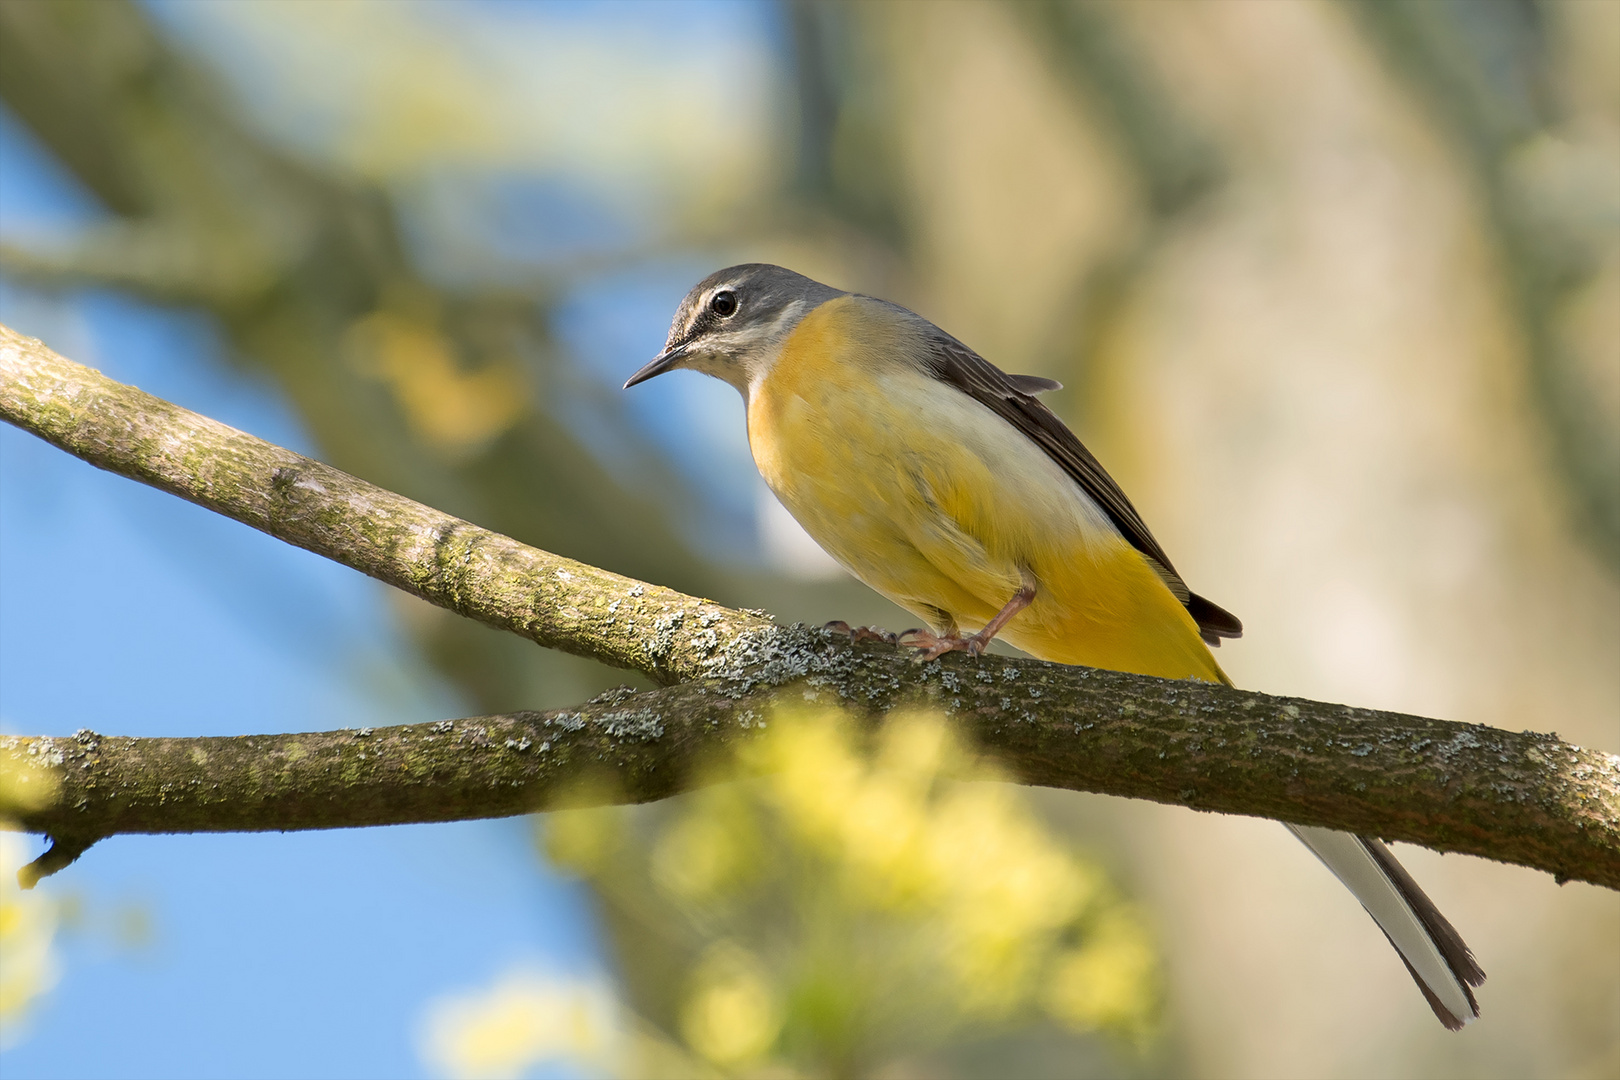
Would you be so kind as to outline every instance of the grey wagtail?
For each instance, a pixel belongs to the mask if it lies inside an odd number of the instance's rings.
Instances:
[[[626,388],[673,369],[687,368],[720,378],[743,394],[751,452],[767,485],[812,537],[850,573],[929,624],[899,637],[931,659],[954,649],[977,655],[998,635],[1039,659],[1165,677],[1231,684],[1207,647],[1242,635],[1240,620],[1188,589],[1128,498],[1077,438],[1036,396],[1060,387],[1048,379],[1007,374],[922,317],[886,301],[835,289],[778,266],[746,263],[716,272],[694,287],[677,310],[664,350],[626,382]],[[1458,934],[1379,840],[1320,828],[1288,826],[1358,898],[1390,940],[1443,1025],[1456,1030],[1479,1015],[1472,989],[1485,978]]]

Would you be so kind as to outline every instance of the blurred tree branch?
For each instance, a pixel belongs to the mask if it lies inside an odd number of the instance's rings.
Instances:
[[[1344,0],[1392,72],[1418,92],[1479,186],[1488,224],[1499,247],[1507,294],[1523,334],[1534,399],[1551,435],[1553,461],[1574,499],[1577,519],[1593,548],[1613,567],[1620,567],[1620,432],[1604,415],[1592,379],[1556,328],[1561,308],[1599,269],[1597,238],[1613,227],[1604,219],[1613,211],[1568,206],[1567,193],[1538,191],[1523,175],[1524,151],[1538,137],[1556,131],[1559,109],[1552,91],[1547,20],[1556,16],[1551,7],[1526,0],[1475,4],[1438,4],[1407,0]]]
[[[23,282],[52,290],[112,286],[151,303],[203,311],[221,327],[230,360],[264,371],[285,392],[327,461],[551,551],[577,554],[624,573],[731,600],[767,591],[745,573],[704,559],[677,533],[653,486],[639,490],[619,481],[563,421],[557,402],[566,367],[550,328],[554,291],[548,284],[439,284],[415,267],[394,198],[386,186],[289,150],[240,113],[227,90],[158,32],[138,4],[97,0],[0,4],[0,98],[109,212],[108,218],[53,242],[0,246],[0,267]],[[533,704],[537,683],[560,689],[558,704],[602,686],[603,673],[567,666],[457,619],[417,625],[426,652],[485,710]],[[767,594],[787,610],[801,605],[794,584],[772,581]],[[646,453],[642,467],[655,474],[664,466]],[[626,426],[615,435],[632,446],[637,435]]]
[[[178,739],[4,737],[0,744],[0,816],[59,841],[30,873],[57,869],[98,838],[118,833],[318,828],[510,815],[553,805],[584,783],[606,802],[667,797],[699,781],[715,754],[758,730],[782,695],[849,708],[875,722],[896,705],[923,704],[943,710],[1019,781],[1333,827],[1484,856],[1620,889],[1620,757],[1572,746],[1552,737],[999,656],[919,664],[904,650],[849,641],[639,582],[521,544],[111,380],[0,326],[0,417],[99,467],[158,487],[460,613],[535,641],[649,675],[667,687],[646,693],[615,691],[576,709],[319,734]]]
[[[1034,44],[1049,57],[1053,67],[1077,98],[1095,105],[1100,115],[1106,119],[1126,159],[1144,187],[1150,214],[1158,225],[1190,209],[1220,185],[1226,168],[1215,145],[1173,104],[1172,96],[1157,80],[1151,64],[1135,49],[1108,5],[1057,0],[1029,0],[1014,6]]]
[[[1072,356],[1077,379],[1070,392],[1077,408],[1093,408],[1102,395],[1082,391],[1109,380],[1109,345],[1135,294],[1154,267],[1165,244],[1225,182],[1228,169],[1220,147],[1180,106],[1114,4],[1063,0],[1029,0],[1011,6],[1036,52],[1043,56],[1076,108],[1092,111],[1105,126],[1118,149],[1121,163],[1130,169],[1141,194],[1141,216],[1133,236],[1117,250],[1081,270],[1071,285],[1070,318],[1057,329],[1053,350]]]

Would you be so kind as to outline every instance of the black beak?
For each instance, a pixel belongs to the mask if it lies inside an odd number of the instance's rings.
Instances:
[[[688,346],[683,343],[666,349],[632,375],[624,385],[625,390],[674,368],[685,355]]]

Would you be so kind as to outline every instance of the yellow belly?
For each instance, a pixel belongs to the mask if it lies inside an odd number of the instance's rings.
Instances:
[[[964,394],[895,359],[906,345],[888,311],[858,297],[840,297],[810,313],[788,339],[770,373],[750,390],[748,410],[749,440],[760,472],[779,499],[820,545],[861,580],[939,630],[981,628],[1028,579],[1034,581],[1036,597],[999,635],[1039,659],[1168,677],[1226,681],[1186,611],[1140,555],[1066,473],[1026,436]]]

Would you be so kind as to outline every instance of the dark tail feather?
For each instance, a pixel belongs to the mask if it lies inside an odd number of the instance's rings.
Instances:
[[[1482,985],[1487,978],[1458,932],[1422,890],[1408,872],[1394,857],[1385,844],[1375,838],[1359,837],[1362,843],[1395,885],[1426,930],[1465,992],[1477,1016],[1477,1003],[1470,988]],[[1441,1009],[1435,1005],[1437,1015]]]
[[[1395,949],[1439,1021],[1453,1031],[1478,1017],[1479,1009],[1471,987],[1482,984],[1485,976],[1460,936],[1381,841],[1329,829],[1290,825],[1291,830],[1309,846],[1362,903]]]
[[[1185,604],[1188,611],[1198,625],[1201,638],[1211,647],[1219,647],[1222,638],[1241,638],[1243,630],[1241,621],[1234,615],[1197,594],[1189,594]]]

